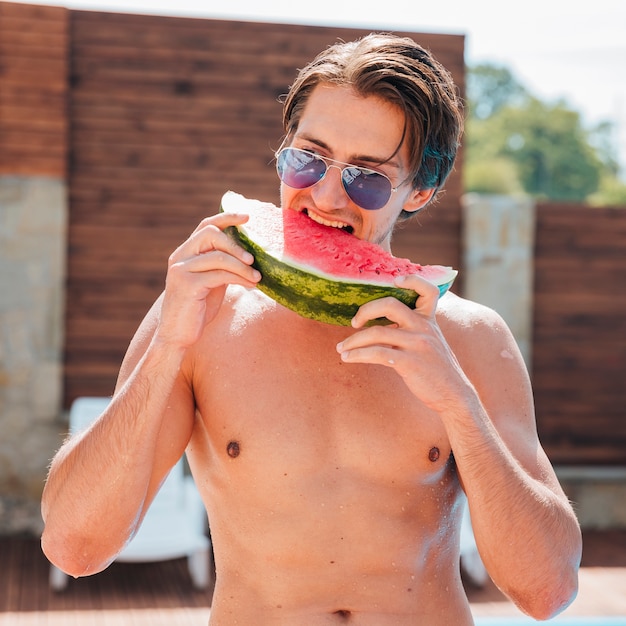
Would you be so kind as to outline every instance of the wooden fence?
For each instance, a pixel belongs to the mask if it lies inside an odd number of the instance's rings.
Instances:
[[[540,435],[553,461],[561,463],[626,464],[626,208],[590,208],[581,206],[540,203],[537,207],[537,225],[535,259],[533,382]]]
[[[110,395],[123,353],[140,319],[163,286],[167,256],[205,215],[214,213],[225,189],[276,202],[278,186],[270,161],[281,137],[279,97],[293,80],[296,70],[336,39],[350,39],[366,34],[364,30],[250,23],[79,11],[0,2],[0,174],[65,176],[68,185],[69,213],[64,389],[66,407],[79,395]],[[539,427],[549,455],[557,463],[626,463],[625,388],[626,355],[624,313],[626,211],[540,205],[538,212],[533,374]],[[461,266],[461,160],[440,202],[396,235],[395,253],[426,262]],[[463,36],[412,33],[450,69],[462,90],[464,85]]]
[[[69,121],[67,113],[68,93],[68,11],[62,8],[0,2],[0,174],[25,175],[46,175],[65,178],[68,152],[68,129]]]
[[[71,158],[69,176],[71,217],[66,344],[65,402],[88,391],[100,395],[110,393],[120,359],[141,317],[162,289],[168,255],[190,233],[202,217],[217,212],[222,194],[230,188],[248,196],[278,202],[278,184],[271,160],[282,136],[280,98],[295,77],[295,71],[338,38],[353,39],[366,31],[73,11],[70,15],[70,84]],[[434,221],[424,258],[431,258],[431,250],[449,250],[440,259],[458,265],[459,251],[458,229],[448,227],[459,222],[460,183],[457,176],[446,199],[427,221]],[[461,86],[463,79],[463,37],[418,36],[453,69]]]

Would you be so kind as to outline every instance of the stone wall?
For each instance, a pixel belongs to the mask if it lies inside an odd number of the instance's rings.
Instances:
[[[1,176],[0,185],[0,433],[0,533],[39,532],[41,525],[38,506],[48,463],[61,442],[63,427],[59,420],[60,411],[64,321],[63,312],[65,273],[67,206],[65,184],[57,179],[45,177]]]
[[[532,362],[532,330],[535,215],[535,203],[528,197],[492,196],[469,194],[464,197],[463,230],[463,243],[464,297],[491,307],[501,315],[513,333],[529,370]]]

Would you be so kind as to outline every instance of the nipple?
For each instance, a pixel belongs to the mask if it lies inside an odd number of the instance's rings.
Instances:
[[[235,458],[239,456],[240,452],[240,446],[239,442],[233,440],[228,443],[227,449],[227,453],[231,458]]]
[[[434,463],[435,462],[439,459],[440,455],[440,451],[438,447],[435,446],[430,449],[429,454],[428,456],[430,461]]]

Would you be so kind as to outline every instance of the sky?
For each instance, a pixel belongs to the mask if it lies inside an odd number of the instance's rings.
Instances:
[[[223,2],[202,0],[34,0],[34,4],[48,4],[73,8],[136,13],[333,26],[350,26],[375,30],[394,30],[462,34],[466,36],[466,63],[490,62],[507,66],[521,83],[542,100],[565,99],[570,106],[581,113],[587,127],[604,120],[613,121],[617,127],[616,139],[622,166],[622,174],[626,174],[626,0],[594,0],[590,2],[574,2],[570,0],[526,0],[513,3],[496,0],[436,0],[430,3],[404,0],[380,0],[372,3],[331,0],[230,0]]]

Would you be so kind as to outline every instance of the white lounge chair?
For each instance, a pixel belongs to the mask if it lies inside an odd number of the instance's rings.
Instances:
[[[185,476],[182,457],[173,468],[154,499],[137,533],[115,560],[122,562],[152,562],[187,557],[189,570],[193,585],[199,589],[206,589],[211,581],[210,542],[206,534],[207,526],[207,519],[204,507],[191,476]],[[111,399],[95,397],[80,397],[73,402],[70,412],[70,432],[75,433],[87,427],[106,407]],[[64,590],[68,582],[68,575],[52,564],[49,580],[52,589],[56,591]]]

